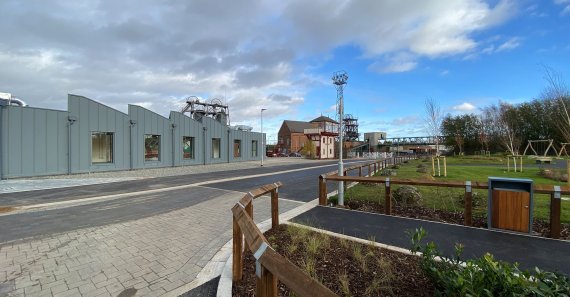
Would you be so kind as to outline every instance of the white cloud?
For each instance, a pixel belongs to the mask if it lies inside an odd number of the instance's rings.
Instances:
[[[502,44],[496,49],[496,52],[511,50],[520,46],[520,38],[514,37],[506,41]]]
[[[233,121],[247,121],[256,116],[248,107],[262,104],[268,108],[267,117],[279,117],[284,114],[294,115],[303,103],[305,95],[312,86],[320,84],[322,79],[312,74],[310,66],[298,64],[305,58],[327,58],[340,46],[352,45],[362,50],[364,58],[373,61],[370,70],[388,73],[410,71],[417,67],[423,57],[433,58],[470,52],[478,46],[477,33],[507,21],[516,10],[513,0],[500,0],[493,6],[482,0],[370,1],[321,0],[309,1],[296,0],[280,2],[264,0],[244,0],[236,1],[206,0],[163,2],[148,0],[101,1],[59,1],[53,0],[26,2],[15,0],[0,1],[0,11],[11,11],[0,19],[0,35],[11,37],[0,41],[0,80],[4,91],[16,94],[35,106],[66,109],[66,93],[74,93],[87,96],[124,111],[127,103],[139,102],[165,116],[170,109],[178,109],[188,95],[198,95],[205,98],[227,97]]]
[[[466,102],[463,103],[455,106],[454,105],[451,109],[455,111],[464,112],[470,112],[476,110],[476,106],[473,105],[473,104]]]
[[[558,5],[560,5],[564,7],[561,12],[560,14],[563,15],[569,14],[570,12],[570,0],[554,0],[554,3]]]
[[[371,64],[368,68],[371,71],[382,73],[397,73],[406,72],[414,69],[417,65],[416,58],[414,55],[407,53],[399,53],[391,56],[385,57],[383,61],[378,61]]]

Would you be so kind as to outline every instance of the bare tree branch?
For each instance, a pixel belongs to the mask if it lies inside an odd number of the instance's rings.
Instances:
[[[429,136],[434,137],[436,144],[436,155],[439,155],[439,137],[441,133],[441,128],[443,117],[439,103],[433,98],[429,98],[425,100],[426,117],[425,122],[425,127]]]

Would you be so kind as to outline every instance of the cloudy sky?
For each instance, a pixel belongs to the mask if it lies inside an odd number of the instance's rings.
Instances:
[[[264,129],[270,140],[275,140],[277,131],[283,120],[310,120],[322,114],[334,117],[336,91],[330,79],[333,72],[344,69],[350,76],[345,91],[345,112],[359,118],[360,132],[387,131],[390,136],[423,135],[424,102],[426,98],[435,98],[446,113],[476,112],[478,108],[501,100],[515,103],[536,98],[545,86],[543,66],[549,66],[570,82],[570,0],[519,1],[442,0],[360,1],[338,0],[286,1],[238,0],[161,1],[137,0],[103,1],[1,0],[0,39],[0,92],[9,92],[36,107],[66,109],[68,93],[86,96],[125,112],[128,104],[139,104],[167,117],[169,111],[183,108],[185,98],[194,95],[205,99],[220,98],[229,104],[232,124],[252,125],[259,132],[260,109],[264,107]]]

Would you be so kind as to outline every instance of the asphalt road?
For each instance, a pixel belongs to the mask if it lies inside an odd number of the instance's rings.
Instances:
[[[0,205],[20,206],[82,199],[107,195],[162,189],[162,191],[153,193],[142,193],[127,197],[86,204],[54,209],[0,216],[0,243],[38,236],[42,236],[89,227],[100,226],[152,216],[187,207],[219,196],[229,191],[246,192],[261,185],[281,181],[284,185],[279,192],[280,198],[302,201],[309,201],[318,197],[318,175],[335,170],[337,162],[329,161],[324,163],[296,164],[249,169],[156,178],[85,186],[14,193],[0,195]],[[194,184],[201,182],[209,182],[205,185],[188,188],[172,190],[167,188]],[[236,180],[221,182],[216,181],[230,178],[241,178]],[[329,193],[336,186],[329,183]],[[267,174],[266,176],[248,177],[260,174]]]
[[[153,178],[119,182],[112,183],[42,190],[0,194],[0,206],[20,206],[63,201],[117,194],[128,193],[138,191],[152,190],[197,183],[239,177],[244,177],[262,174],[270,174],[285,171],[302,169],[311,166],[329,166],[327,167],[304,171],[306,176],[303,178],[311,180],[316,186],[318,175],[324,173],[336,170],[336,161],[326,161],[319,163],[306,163],[238,170],[220,171],[216,172],[174,176]],[[265,181],[269,180],[272,182],[279,180],[288,184],[290,175],[281,175],[276,178],[264,178]],[[265,183],[260,181],[249,183],[254,188]],[[226,186],[222,187],[232,190],[241,189],[246,189],[236,183],[237,188],[233,188]]]

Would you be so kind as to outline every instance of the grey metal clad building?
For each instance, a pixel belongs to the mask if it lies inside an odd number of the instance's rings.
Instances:
[[[206,164],[259,160],[265,153],[262,146],[262,140],[265,136],[260,133],[236,130],[217,120],[209,117],[203,117],[198,121],[179,112],[171,111],[169,119],[137,105],[128,105],[128,115],[82,96],[68,95],[68,111],[62,111],[22,106],[0,105],[0,179],[59,174],[66,174],[105,171]]]

